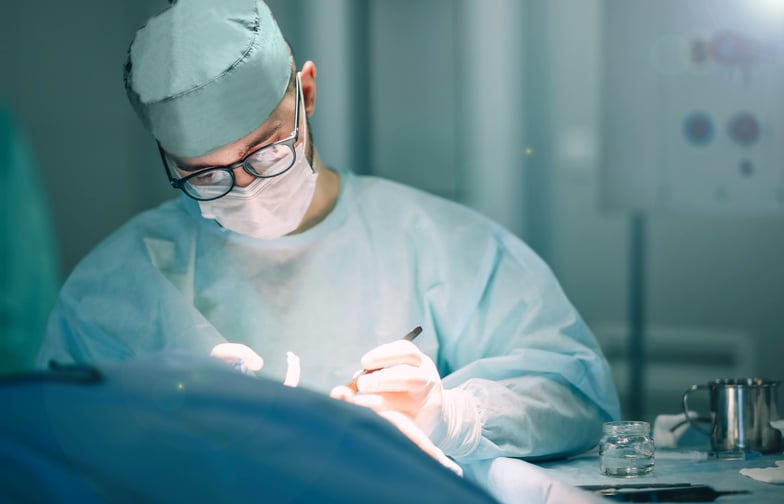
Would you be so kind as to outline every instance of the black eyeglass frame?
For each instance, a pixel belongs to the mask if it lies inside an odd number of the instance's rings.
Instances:
[[[190,198],[200,201],[210,201],[224,197],[235,187],[236,181],[234,170],[242,167],[246,173],[258,178],[274,178],[287,172],[296,163],[296,152],[294,144],[298,141],[299,133],[301,94],[301,85],[298,75],[296,81],[296,91],[297,97],[295,115],[295,124],[292,134],[287,138],[264,145],[255,150],[239,161],[230,165],[209,167],[197,170],[182,178],[174,178],[168,163],[177,164],[169,159],[159,142],[157,144],[160,156],[170,185],[175,189],[179,189]],[[263,175],[254,170],[248,160],[262,150],[281,145],[288,147],[292,154],[290,163],[286,168],[276,173]],[[216,196],[206,198],[190,193],[185,184],[188,180],[212,171],[227,171],[230,177],[231,183],[225,192]]]

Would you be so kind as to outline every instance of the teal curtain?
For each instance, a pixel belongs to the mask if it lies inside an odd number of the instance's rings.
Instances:
[[[8,110],[0,105],[0,202],[0,373],[10,373],[32,368],[34,358],[45,330],[46,321],[60,283],[58,256],[46,199],[35,162],[25,137],[13,120]]]

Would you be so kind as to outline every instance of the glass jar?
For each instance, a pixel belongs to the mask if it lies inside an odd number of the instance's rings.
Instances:
[[[599,444],[600,472],[605,475],[619,477],[630,477],[639,476],[651,473],[654,468],[654,444],[650,434],[650,426],[648,422],[640,421],[618,421],[603,423],[603,435]]]

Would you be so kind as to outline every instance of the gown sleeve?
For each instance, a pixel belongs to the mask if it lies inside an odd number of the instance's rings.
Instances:
[[[521,241],[500,227],[491,230],[491,238],[473,247],[482,248],[470,287],[462,290],[467,294],[451,298],[444,313],[451,321],[441,323],[445,331],[440,331],[439,369],[444,377],[446,427],[433,435],[434,441],[448,454],[463,462],[503,456],[536,459],[559,457],[591,448],[599,440],[602,423],[619,417],[619,403],[609,367],[594,336],[565,295],[553,274],[543,261]]]

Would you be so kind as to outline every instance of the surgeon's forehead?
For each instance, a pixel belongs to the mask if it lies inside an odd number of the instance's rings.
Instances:
[[[281,132],[285,130],[285,119],[278,113],[280,106],[267,120],[256,129],[244,137],[234,142],[202,156],[185,158],[173,157],[179,168],[190,171],[215,166],[223,166],[230,165],[239,161],[255,148],[271,143],[281,138]]]

